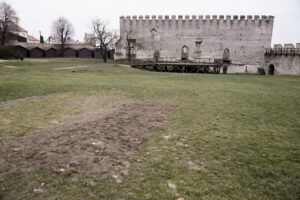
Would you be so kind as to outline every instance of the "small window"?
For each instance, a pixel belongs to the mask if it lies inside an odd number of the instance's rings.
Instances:
[[[230,58],[230,51],[227,47],[226,49],[224,49],[223,55],[223,59],[226,60]]]
[[[199,50],[201,46],[202,42],[202,38],[196,38],[195,45],[196,43],[196,48]]]

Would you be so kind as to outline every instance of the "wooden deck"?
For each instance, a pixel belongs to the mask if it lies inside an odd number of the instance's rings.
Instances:
[[[201,59],[203,60],[195,61],[168,61],[160,60],[156,61],[152,60],[139,60],[135,61],[130,65],[134,68],[135,68],[152,71],[165,72],[189,73],[208,73],[219,74],[223,65],[231,62],[229,60],[217,59]]]

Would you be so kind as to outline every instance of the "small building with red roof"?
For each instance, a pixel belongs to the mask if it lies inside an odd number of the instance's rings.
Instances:
[[[28,35],[27,42],[30,43],[40,43],[40,41],[36,38],[34,36]]]

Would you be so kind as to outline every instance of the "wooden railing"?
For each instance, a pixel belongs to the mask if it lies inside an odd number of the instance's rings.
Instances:
[[[134,60],[130,63],[133,65],[146,65],[160,63],[197,63],[202,64],[200,63],[207,64],[219,64],[223,63],[223,59],[204,58],[202,58],[191,60],[182,61],[172,57],[161,57],[157,59],[153,58],[144,59]]]

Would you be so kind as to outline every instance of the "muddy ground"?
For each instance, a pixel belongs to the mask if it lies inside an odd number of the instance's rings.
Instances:
[[[34,169],[48,170],[69,175],[74,177],[83,176],[87,176],[91,178],[98,178],[108,175],[112,175],[116,178],[121,175],[127,175],[127,169],[130,165],[129,160],[133,152],[140,143],[153,132],[155,128],[166,122],[168,116],[175,106],[173,103],[130,100],[126,100],[97,111],[74,117],[67,123],[41,129],[31,134],[15,140],[7,141],[0,145],[0,177],[16,169],[26,171]]]

